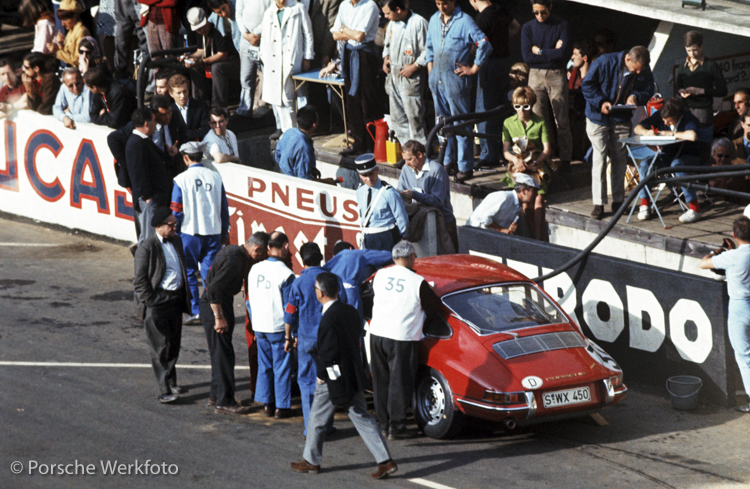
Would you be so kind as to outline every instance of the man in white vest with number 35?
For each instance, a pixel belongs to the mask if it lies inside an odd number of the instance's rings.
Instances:
[[[402,240],[393,247],[392,255],[395,265],[378,271],[373,280],[374,304],[369,329],[374,401],[379,426],[389,439],[409,438],[417,434],[406,429],[406,410],[412,400],[418,367],[419,343],[422,338],[422,328],[427,315],[439,312],[442,306],[440,299],[423,277],[413,271],[416,259],[416,250],[410,242]]]
[[[191,317],[184,324],[200,325],[200,298],[196,274],[199,268],[204,285],[208,271],[213,263],[215,256],[221,249],[224,242],[228,244],[229,218],[228,204],[221,176],[216,172],[208,169],[201,164],[203,153],[202,143],[189,142],[180,146],[179,150],[188,169],[175,177],[174,181],[170,208],[177,219],[177,231],[182,239],[188,283],[192,296],[191,303]]]

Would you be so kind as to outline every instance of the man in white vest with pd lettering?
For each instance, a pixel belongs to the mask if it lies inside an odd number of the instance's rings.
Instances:
[[[184,324],[201,324],[198,285],[196,275],[199,269],[204,285],[208,271],[213,263],[215,256],[222,248],[222,243],[228,243],[229,220],[228,203],[220,174],[205,167],[201,163],[203,152],[202,144],[197,142],[189,142],[180,146],[179,150],[188,169],[175,177],[173,187],[170,207],[178,222],[177,229],[182,240],[187,272],[187,281],[192,295],[190,319]]]
[[[442,306],[440,299],[424,279],[413,271],[416,259],[416,250],[410,242],[402,240],[393,247],[392,255],[395,265],[378,271],[373,280],[374,301],[371,321],[369,327],[374,400],[379,426],[389,439],[395,439],[412,437],[417,433],[406,430],[406,410],[410,403],[414,392],[418,362],[418,350],[426,315],[439,312]]]
[[[264,411],[266,416],[278,419],[291,417],[291,355],[286,352],[295,342],[291,335],[285,335],[284,306],[289,303],[291,286],[296,277],[284,262],[289,253],[289,240],[285,234],[278,231],[271,233],[268,244],[268,258],[252,266],[247,280],[248,298],[251,321],[257,339],[258,351],[258,372],[254,401],[265,404]]]

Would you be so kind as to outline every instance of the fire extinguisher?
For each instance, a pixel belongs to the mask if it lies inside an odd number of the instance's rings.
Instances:
[[[657,93],[647,102],[646,107],[647,113],[649,117],[662,108],[664,101],[661,94]]]

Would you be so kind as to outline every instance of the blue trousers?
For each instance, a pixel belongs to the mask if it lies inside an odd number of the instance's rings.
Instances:
[[[221,235],[216,235],[206,236],[181,233],[180,236],[182,240],[187,274],[187,282],[192,295],[191,306],[191,314],[196,315],[200,313],[199,300],[198,283],[196,274],[199,270],[205,287],[206,276],[214,260],[215,256],[221,249]]]
[[[750,394],[750,299],[734,299],[730,298],[728,309],[728,334],[739,368],[746,393]]]
[[[437,90],[433,91],[436,116],[447,116],[470,113],[470,94],[468,90],[463,93],[444,88],[442,83],[440,83]],[[473,140],[465,136],[456,136],[449,139],[446,147],[444,163],[446,166],[457,160],[459,171],[473,171],[473,165],[474,156],[473,145]]]
[[[655,169],[662,168],[669,166],[671,167],[682,166],[700,166],[700,157],[693,155],[681,155],[669,162],[663,155],[659,155],[656,162]],[[681,187],[687,203],[697,200],[696,190]],[[647,174],[651,158],[646,158],[641,160],[639,170],[641,175],[645,177]],[[645,187],[641,191],[639,196],[644,199],[648,198]],[[687,176],[689,173],[682,172],[678,172],[673,175],[676,176]]]
[[[291,355],[284,351],[284,341],[285,333],[267,333],[255,332],[258,346],[258,372],[255,396],[255,401],[264,404],[274,405],[279,409],[287,409],[291,407]]]
[[[510,64],[508,59],[496,57],[489,57],[478,74],[476,102],[476,112],[482,112],[489,111],[507,103],[507,95],[509,84],[509,76]],[[494,164],[498,164],[503,143],[498,139],[493,140],[480,138],[481,153],[480,160]],[[501,136],[503,120],[498,117],[491,120],[477,124],[479,132]]]

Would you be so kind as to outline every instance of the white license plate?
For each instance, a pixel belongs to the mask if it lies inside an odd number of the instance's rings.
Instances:
[[[545,393],[542,395],[544,408],[548,408],[564,406],[590,402],[591,400],[590,391],[589,387],[582,387],[578,388]]]

